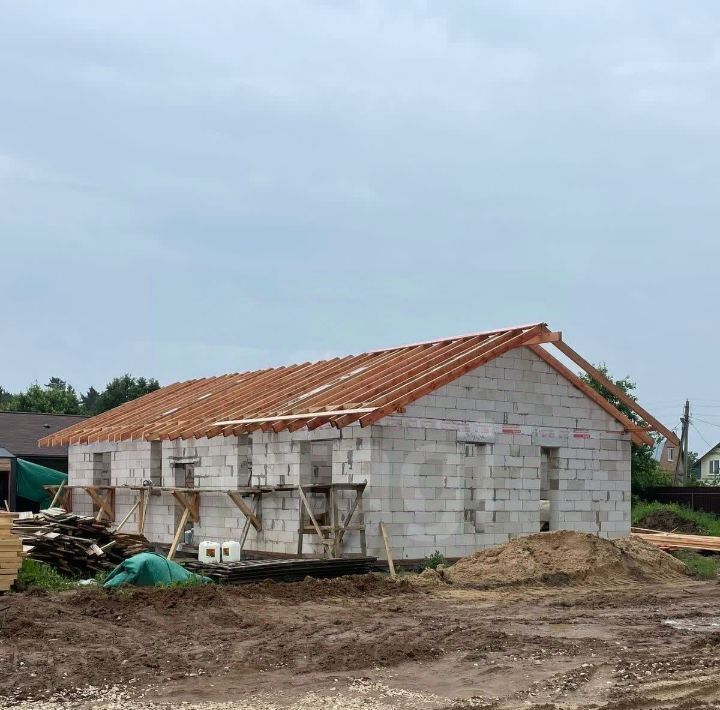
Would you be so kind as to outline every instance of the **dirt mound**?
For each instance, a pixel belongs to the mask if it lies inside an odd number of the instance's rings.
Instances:
[[[687,575],[687,569],[682,562],[644,541],[634,538],[627,538],[613,541],[587,534],[569,531],[558,531],[519,538],[497,547],[480,551],[462,559],[445,571],[445,576],[454,584],[484,588],[490,588],[513,585],[535,585],[554,586],[601,583],[607,585],[626,582],[656,582],[677,580]]]
[[[680,534],[704,534],[704,530],[698,525],[692,521],[684,519],[674,512],[670,510],[660,510],[648,514],[637,522],[637,527],[666,532],[672,532]]]

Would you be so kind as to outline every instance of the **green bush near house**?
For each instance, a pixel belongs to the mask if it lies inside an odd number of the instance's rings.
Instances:
[[[422,569],[436,569],[440,566],[446,566],[449,564],[447,558],[443,554],[436,550],[433,554],[425,558],[422,564]]]
[[[632,525],[638,527],[645,527],[642,522],[654,514],[671,514],[679,520],[695,525],[699,534],[714,536],[720,536],[720,516],[700,511],[694,511],[688,507],[673,503],[662,503],[656,502],[634,501],[631,514]]]

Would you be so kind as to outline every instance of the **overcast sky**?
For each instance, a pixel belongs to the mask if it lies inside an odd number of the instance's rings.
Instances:
[[[58,375],[83,390],[124,372],[156,377],[162,382],[299,361],[520,323],[546,321],[587,358],[638,381],[640,400],[672,427],[678,422],[682,400],[690,396],[696,416],[690,444],[701,452],[720,439],[717,302],[720,268],[720,2],[603,1],[303,2],[96,2],[0,0],[0,262],[2,269],[0,385],[14,391]]]

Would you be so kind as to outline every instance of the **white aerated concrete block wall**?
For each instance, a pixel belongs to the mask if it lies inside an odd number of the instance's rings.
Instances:
[[[386,523],[397,559],[421,559],[437,550],[452,558],[540,530],[542,447],[550,451],[546,485],[551,528],[580,530],[610,537],[628,534],[630,523],[630,438],[613,418],[566,381],[528,349],[521,348],[503,356],[409,405],[404,414],[387,417],[372,427],[272,433],[254,432],[251,436],[156,442],[126,442],[70,447],[70,485],[91,485],[97,464],[96,453],[112,452],[111,475],[113,485],[141,485],[144,479],[175,487],[177,472],[192,468],[195,487],[232,489],[238,486],[336,482],[368,482],[363,500],[369,554],[386,558],[379,523]],[[250,530],[245,549],[275,553],[296,554],[300,503],[296,492],[265,494],[262,501],[263,531]],[[203,494],[195,539],[240,539],[245,518],[225,494]],[[153,542],[171,542],[179,512],[170,493],[152,495],[145,532]],[[117,491],[117,520],[122,518],[133,502],[131,494]],[[309,495],[313,511],[321,520],[328,512],[324,495]],[[348,492],[337,496],[340,515],[345,520],[355,494]],[[358,532],[349,532],[344,538],[344,552],[360,552]],[[319,554],[322,548],[313,534],[305,534],[304,553]],[[92,512],[88,497],[76,492],[75,510]]]
[[[397,558],[416,559],[439,551],[449,557],[459,557],[481,547],[499,544],[512,537],[540,531],[541,446],[551,449],[556,466],[549,473],[550,529],[572,529],[613,537],[630,533],[630,438],[612,418],[525,347],[501,357],[408,406],[404,415],[383,419],[373,429],[373,472],[367,491],[372,509],[380,508],[382,515],[370,514],[374,553],[382,553],[375,524],[379,517],[387,524]]]

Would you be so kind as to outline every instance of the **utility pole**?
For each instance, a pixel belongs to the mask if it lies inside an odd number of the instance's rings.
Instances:
[[[689,472],[688,469],[688,438],[690,418],[689,411],[689,400],[686,400],[683,416],[681,417],[682,429],[680,450],[677,457],[673,481],[674,485],[684,485],[687,481]]]

